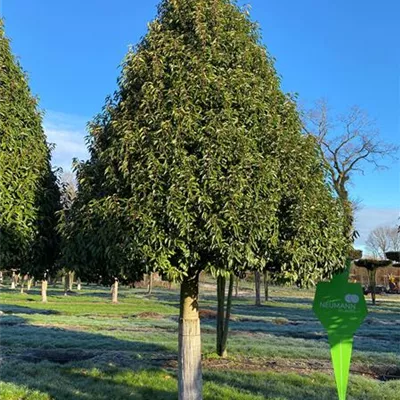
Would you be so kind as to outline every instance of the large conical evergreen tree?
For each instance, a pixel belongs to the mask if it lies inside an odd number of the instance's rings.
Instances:
[[[79,194],[64,230],[67,246],[64,254],[76,268],[84,268],[86,262],[108,264],[114,274],[125,269],[142,268],[140,261],[145,261],[150,268],[181,282],[181,298],[179,330],[179,399],[201,399],[201,367],[200,328],[198,314],[198,277],[201,270],[237,271],[243,268],[264,268],[287,239],[280,236],[280,225],[289,231],[289,223],[281,224],[280,220],[286,201],[294,213],[307,193],[305,188],[294,202],[290,200],[291,180],[286,175],[301,162],[304,171],[319,170],[313,175],[324,194],[319,199],[329,200],[333,215],[337,212],[313,146],[309,146],[301,135],[301,125],[294,102],[283,93],[271,59],[260,42],[257,28],[239,8],[228,0],[165,0],[160,4],[158,15],[141,43],[127,55],[116,95],[107,102],[102,114],[93,121],[90,131],[90,160],[78,168]],[[342,227],[340,216],[332,219],[331,232],[339,232]],[[281,268],[280,273],[296,271],[297,264],[289,263]],[[306,179],[299,178],[297,188],[306,185]],[[337,252],[334,256],[337,262],[341,257]],[[119,267],[114,260],[114,254],[118,257]]]
[[[37,101],[30,92],[25,74],[11,52],[9,41],[5,36],[3,23],[0,18],[0,267],[7,269],[19,269],[21,273],[32,273],[41,278],[47,269],[52,269],[57,253],[57,236],[55,232],[56,220],[55,212],[59,209],[59,193],[55,176],[51,169],[50,160],[50,150],[42,126],[42,118],[37,106]]]

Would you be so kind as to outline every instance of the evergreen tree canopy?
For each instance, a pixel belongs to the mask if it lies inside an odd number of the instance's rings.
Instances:
[[[118,240],[118,253],[131,260],[142,260],[172,279],[180,280],[207,267],[224,269],[258,267],[280,261],[279,271],[285,279],[304,280],[320,269],[327,275],[340,264],[347,244],[338,235],[342,222],[340,209],[325,182],[325,172],[315,144],[301,135],[301,124],[293,98],[283,93],[271,58],[261,44],[257,26],[229,0],[167,0],[160,3],[158,16],[151,24],[148,32],[138,46],[129,52],[124,62],[118,90],[91,124],[89,142],[91,159],[77,168],[80,191],[74,212],[73,225],[68,228],[69,247],[66,254],[74,265],[87,264],[89,258],[82,255],[95,250],[102,259],[105,248],[99,244],[111,239],[104,224],[106,210],[112,210],[114,217],[125,221],[117,223],[122,237]],[[87,230],[86,240],[81,240],[82,226]],[[95,254],[90,254],[93,264],[97,264]],[[298,272],[307,263],[304,273]],[[96,237],[95,243],[88,238]]]
[[[42,126],[42,118],[37,106],[37,100],[31,95],[25,74],[11,52],[9,41],[5,36],[3,23],[0,18],[0,264],[1,268],[17,268],[23,272],[40,273],[53,267],[57,252],[58,241],[55,232],[56,218],[55,213],[59,207],[59,193],[56,182],[56,178],[50,167],[50,152]]]
[[[284,160],[281,166],[281,179],[285,188],[282,195],[278,212],[279,226],[279,237],[278,244],[272,252],[267,267],[271,271],[275,273],[274,278],[278,281],[283,281],[297,284],[303,286],[314,285],[317,280],[331,278],[332,274],[343,268],[345,259],[350,247],[350,242],[340,233],[344,226],[345,220],[340,201],[334,197],[332,188],[327,184],[326,173],[314,139],[310,137],[301,137],[301,142],[287,145],[288,153],[295,156],[292,160]]]

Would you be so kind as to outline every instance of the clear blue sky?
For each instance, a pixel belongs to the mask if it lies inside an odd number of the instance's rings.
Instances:
[[[277,61],[276,65],[285,91],[298,93],[302,102],[310,102],[325,96],[335,108],[341,111],[356,103],[376,119],[382,137],[388,141],[400,143],[400,64],[399,29],[400,0],[301,0],[247,0],[238,4],[252,4],[251,15],[261,26],[263,41]],[[158,0],[70,0],[66,1],[44,0],[0,0],[0,9],[6,23],[6,33],[12,40],[12,48],[30,77],[31,88],[41,99],[40,105],[46,112],[45,126],[50,140],[58,145],[55,155],[55,163],[68,169],[72,156],[85,157],[83,141],[85,123],[101,109],[106,95],[115,91],[118,67],[130,44],[135,44],[146,32],[148,22],[155,16]],[[399,210],[400,190],[399,162],[386,171],[377,172],[367,169],[365,176],[356,176],[350,189],[352,196],[361,198],[365,209],[359,214],[359,227],[363,234],[362,243],[368,230],[382,223],[394,223]]]

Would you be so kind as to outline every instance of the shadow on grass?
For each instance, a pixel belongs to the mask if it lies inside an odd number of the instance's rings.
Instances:
[[[298,400],[302,398],[309,400],[333,399],[337,398],[337,394],[333,379],[321,376],[319,381],[315,377],[307,376],[301,376],[293,374],[261,373],[248,373],[236,371],[217,371],[213,372],[207,371],[204,375],[205,380],[210,382],[220,388],[225,387],[234,388],[238,390],[253,394],[257,394],[267,399]]]
[[[278,338],[285,338],[303,341],[299,345],[304,347],[304,343],[309,343],[308,347],[328,342],[326,332],[312,311],[312,302],[310,298],[296,297],[291,299],[286,297],[274,297],[275,301],[269,302],[258,307],[252,304],[246,303],[233,298],[232,315],[233,319],[230,324],[230,335],[243,335],[255,333],[260,333]],[[354,343],[354,350],[375,353],[396,353],[400,336],[397,330],[397,312],[392,308],[393,304],[389,303],[377,312],[374,308],[356,333],[357,338]],[[160,302],[166,302],[172,306],[179,307],[177,294],[173,292],[158,291],[153,293],[152,297]],[[200,310],[216,312],[216,296],[204,295],[200,297]],[[215,318],[203,318],[201,322],[203,333],[214,334],[216,326],[216,322]],[[215,304],[210,304],[211,300]]]
[[[241,316],[246,317],[250,316],[255,317],[280,317],[295,320],[307,320],[311,318],[314,319],[314,315],[311,308],[298,308],[284,307],[276,305],[272,304],[264,304],[260,306],[248,305],[233,305],[232,309],[232,313],[240,317]]]
[[[1,361],[0,380],[15,385],[19,388],[26,388],[31,392],[38,391],[58,400],[75,399],[95,400],[116,399],[176,399],[176,388],[153,387],[151,380],[146,379],[150,386],[146,386],[146,380],[140,378],[149,369],[162,366],[169,359],[175,359],[176,355],[162,345],[149,342],[122,340],[100,334],[81,331],[79,326],[71,326],[71,330],[52,327],[29,325],[23,317],[3,315],[0,319],[1,331]],[[130,371],[132,375],[132,382],[123,380],[124,371]],[[22,313],[28,313],[28,307],[23,307]],[[7,322],[11,317],[12,323]]]
[[[179,308],[179,293],[175,291],[167,292],[165,291],[153,290],[152,294],[146,296],[147,298],[159,301],[159,302],[166,303],[171,306],[175,306],[175,307]]]
[[[303,346],[308,342],[307,348],[322,342],[328,343],[327,333],[314,315],[311,309],[299,309],[274,305],[263,305],[259,307],[251,305],[234,305],[232,311],[233,319],[230,324],[230,335],[262,334],[278,338],[285,338],[303,341],[298,346]],[[397,321],[392,314],[381,313],[377,314],[371,314],[356,332],[356,339],[353,346],[354,350],[376,353],[391,353],[395,354],[400,338]],[[208,333],[214,332],[216,327],[216,319],[204,319],[202,323],[203,332]]]
[[[22,306],[7,304],[0,304],[0,311],[1,311],[5,314],[35,314],[48,315],[52,315],[59,314],[59,312],[54,310],[38,309]]]
[[[270,298],[270,300],[283,303],[295,304],[310,305],[311,308],[313,300],[313,299],[305,297],[281,297],[277,296],[276,298],[275,296]]]
[[[104,290],[102,291],[95,291],[97,292],[83,290],[79,292],[74,292],[74,294],[79,296],[86,297],[95,297],[103,299],[110,300],[111,302],[111,289],[109,288],[104,288]],[[122,299],[127,297],[127,295],[123,293],[121,293],[121,289],[118,294],[118,299]]]

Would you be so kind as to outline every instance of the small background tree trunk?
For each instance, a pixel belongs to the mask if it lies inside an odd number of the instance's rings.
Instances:
[[[47,288],[48,284],[47,280],[42,280],[41,292],[42,300],[43,303],[47,303]]]
[[[29,276],[30,275],[26,274],[22,276],[21,283],[21,294],[25,293],[24,292],[25,283],[26,284],[28,284],[29,280]]]
[[[115,279],[114,285],[113,283],[111,290],[112,296],[112,303],[117,304],[118,302],[118,279]]]
[[[79,277],[77,280],[77,291],[80,291],[81,289],[81,280]]]
[[[72,292],[73,288],[74,279],[74,275],[75,275],[73,271],[69,271],[71,272],[68,272],[68,291],[71,292]]]
[[[11,284],[11,289],[15,289],[16,287],[16,276],[15,271],[12,271]]]
[[[148,289],[147,293],[149,296],[152,292],[153,284],[153,274],[151,271],[148,275]]]
[[[259,271],[255,271],[254,275],[255,279],[255,305],[257,306],[261,306],[261,297],[260,293],[261,281],[260,273]]]
[[[375,305],[376,303],[376,269],[372,269],[374,270],[369,271],[369,283],[370,287],[372,304]]]
[[[195,276],[185,277],[181,285],[180,302],[179,335],[179,339],[178,362],[179,366],[178,371],[178,396],[179,400],[202,400],[202,379],[200,322],[198,310],[198,291],[199,287],[198,278],[198,273]]]
[[[269,299],[269,272],[270,271],[266,270],[264,272],[264,287],[265,297],[265,301],[268,301]]]
[[[237,277],[239,276],[235,277],[235,297],[238,297],[239,287],[239,277]]]
[[[27,291],[30,291],[31,288],[34,283],[34,279],[33,277],[29,277],[28,281],[27,282]]]
[[[63,276],[64,288],[64,295],[67,296],[69,287],[69,279],[70,277],[68,272]]]

